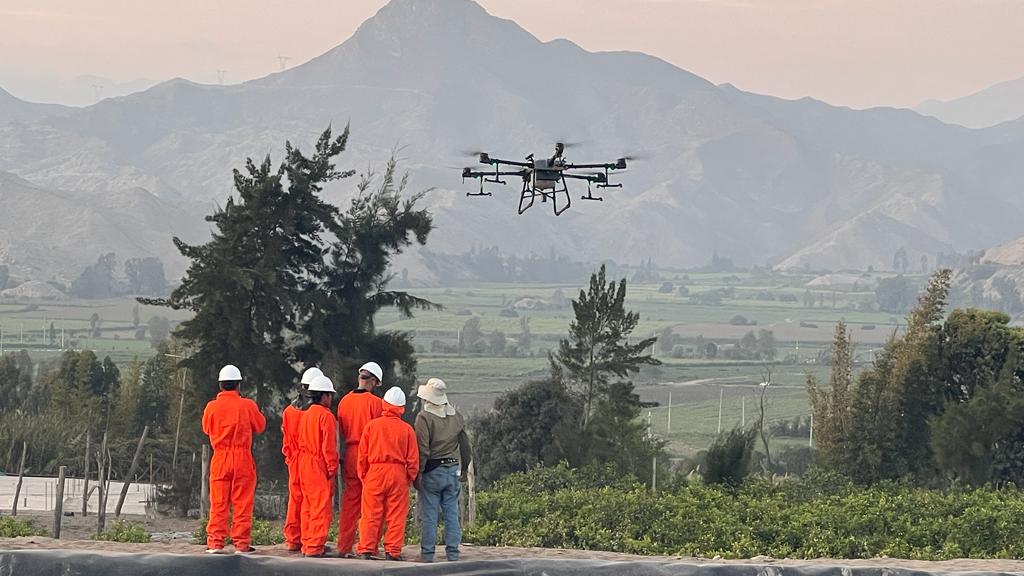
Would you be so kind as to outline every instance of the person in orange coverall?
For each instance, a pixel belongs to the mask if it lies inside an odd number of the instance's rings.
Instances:
[[[404,392],[399,387],[393,387],[385,394],[382,417],[371,421],[366,427],[358,448],[358,472],[363,484],[361,518],[359,528],[360,536],[358,550],[361,558],[370,560],[377,551],[377,545],[382,524],[386,520],[387,528],[384,537],[385,559],[390,560],[404,560],[401,554],[404,543],[406,523],[409,501],[409,488],[419,471],[419,455],[416,435],[412,427],[401,418],[406,400]]]
[[[358,449],[363,432],[367,423],[381,415],[383,407],[381,398],[373,394],[374,389],[381,384],[383,373],[381,368],[376,362],[368,362],[361,367],[358,373],[358,388],[342,397],[338,406],[338,418],[341,432],[345,445],[344,449],[342,473],[344,482],[338,533],[338,552],[343,557],[351,557],[355,543],[355,535],[362,503],[362,484],[357,471],[357,461]]]
[[[225,538],[228,534],[229,503],[232,509],[231,536],[236,552],[249,553],[254,551],[250,543],[250,538],[256,481],[256,469],[252,454],[252,436],[264,432],[266,421],[254,401],[241,397],[238,389],[242,379],[240,371],[234,365],[226,365],[219,372],[220,393],[205,408],[202,419],[202,431],[209,436],[213,451],[210,467],[210,510],[207,531],[207,553],[217,554],[223,552]]]
[[[285,523],[283,530],[286,549],[292,552],[301,550],[301,515],[302,497],[298,463],[298,433],[301,416],[309,406],[308,387],[316,377],[324,375],[319,368],[311,367],[303,373],[300,381],[301,389],[295,400],[286,407],[282,415],[282,451],[288,472],[288,503]]]
[[[302,554],[306,557],[323,557],[329,528],[332,518],[333,480],[338,472],[337,429],[336,419],[329,409],[335,392],[333,382],[325,376],[318,376],[309,386],[311,405],[302,416],[298,436],[299,458],[299,474],[302,492],[301,528],[302,540]]]

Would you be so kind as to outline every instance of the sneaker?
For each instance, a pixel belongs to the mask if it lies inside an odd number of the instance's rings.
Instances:
[[[206,553],[209,554],[228,554],[228,552],[222,547],[218,548],[210,548],[206,549]]]
[[[402,561],[406,561],[405,557],[401,556],[401,554],[394,556],[389,553],[385,553],[385,560],[390,561],[396,561],[400,562]]]
[[[340,558],[347,559],[354,559],[357,557],[354,553],[350,552],[348,552],[340,556]]]
[[[256,549],[250,545],[247,549],[236,549],[236,553],[243,554],[252,554],[256,552]]]
[[[459,556],[447,556],[447,561],[451,562],[455,562],[460,560]]]
[[[421,555],[414,560],[414,562],[423,563],[433,563],[434,561],[434,557],[432,556],[426,556],[421,554]]]
[[[368,552],[364,552],[366,553],[360,553],[358,554],[358,558],[364,560],[372,560],[374,559],[372,554]]]
[[[324,558],[325,556],[325,552],[319,552],[321,553],[313,554],[307,554],[303,553],[303,557],[306,558]]]

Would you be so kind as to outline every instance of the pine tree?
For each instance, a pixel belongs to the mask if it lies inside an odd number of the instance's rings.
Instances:
[[[349,133],[347,128],[335,139],[328,128],[317,141],[314,154],[308,158],[287,142],[285,162],[273,171],[269,154],[259,166],[248,160],[244,172],[234,170],[236,196],[206,219],[216,227],[212,240],[196,247],[174,238],[178,250],[192,262],[182,283],[167,299],[151,300],[139,299],[143,303],[193,310],[196,315],[181,324],[174,335],[186,343],[197,345],[187,365],[211,397],[216,389],[216,370],[229,363],[242,365],[244,381],[254,389],[257,405],[268,406],[276,395],[291,389],[296,373],[292,366],[296,358],[287,336],[298,331],[298,322],[311,311],[317,279],[324,275],[323,236],[326,232],[338,233],[337,208],[321,200],[318,194],[325,183],[353,175],[336,170],[332,160],[345,149]]]
[[[597,273],[592,274],[588,291],[580,291],[578,300],[572,300],[574,318],[569,327],[569,338],[560,340],[559,349],[551,357],[553,375],[557,378],[564,377],[582,398],[584,407],[580,428],[587,429],[600,395],[607,395],[610,376],[624,378],[630,373],[637,373],[642,365],[657,365],[661,363],[645,352],[657,339],[647,338],[630,345],[627,339],[639,322],[639,314],[625,311],[626,281],[606,281],[606,270],[603,264]]]

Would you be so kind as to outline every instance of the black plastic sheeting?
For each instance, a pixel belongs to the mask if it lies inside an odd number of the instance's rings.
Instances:
[[[885,567],[795,566],[740,564],[696,564],[681,562],[638,561],[628,562],[560,559],[516,559],[440,562],[432,564],[398,563],[375,561],[329,559],[316,560],[234,555],[228,556],[104,553],[83,551],[41,550],[0,551],[0,576],[321,576],[363,575],[552,576],[614,575],[619,576],[922,576],[937,574],[954,574],[980,576],[996,576],[997,572],[931,572]]]

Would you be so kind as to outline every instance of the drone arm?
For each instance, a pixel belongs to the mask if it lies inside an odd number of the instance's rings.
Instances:
[[[462,177],[465,178],[489,178],[505,176],[518,176],[523,177],[526,171],[507,171],[487,172],[475,171],[467,168],[463,170]]]
[[[592,174],[580,175],[563,173],[563,177],[570,179],[584,180],[589,182],[596,183],[600,183],[608,181],[604,175],[605,174]]]
[[[525,168],[532,168],[532,164],[527,162],[504,160],[503,159],[487,157],[487,162],[482,162],[496,166],[504,165],[520,167]]]

